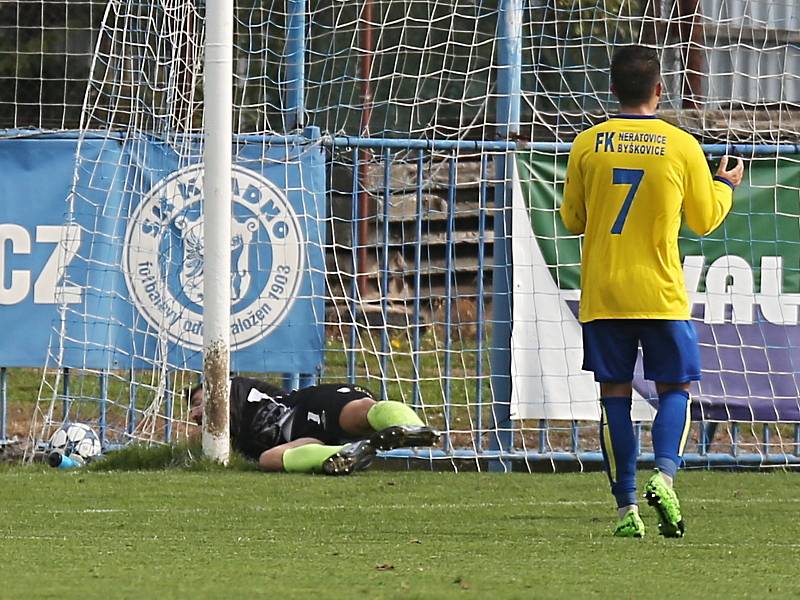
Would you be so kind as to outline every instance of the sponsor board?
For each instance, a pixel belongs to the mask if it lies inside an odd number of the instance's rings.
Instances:
[[[797,156],[751,162],[745,183],[736,190],[733,209],[721,227],[704,239],[683,228],[679,242],[686,285],[700,345],[703,380],[692,388],[694,418],[717,420],[800,420],[800,314],[800,161]],[[514,177],[513,244],[514,266],[512,356],[512,415],[516,418],[599,419],[598,390],[591,374],[583,371],[581,331],[576,315],[580,294],[580,238],[566,231],[558,215],[567,158],[527,154],[518,154]],[[634,377],[634,419],[649,420],[654,412],[643,399],[653,399],[654,387],[643,379],[640,362]]]
[[[79,145],[77,132],[0,139],[0,168],[4,174],[0,195],[0,323],[8,343],[0,344],[0,366],[42,367],[49,356],[59,356],[62,366],[98,369],[150,368],[164,361],[172,367],[200,369],[202,361],[203,247],[202,164],[183,165],[170,146],[146,139],[86,135]],[[227,292],[231,297],[231,329],[232,369],[265,372],[314,373],[323,362],[325,168],[324,155],[316,145],[297,145],[265,148],[256,143],[236,146],[232,180],[231,278]],[[200,157],[199,147],[186,152]]]

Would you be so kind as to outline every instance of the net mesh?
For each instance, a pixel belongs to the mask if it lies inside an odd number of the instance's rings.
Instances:
[[[359,3],[326,0],[310,4],[305,14],[304,111],[290,102],[296,86],[288,2],[236,2],[233,125],[238,136],[265,136],[299,132],[308,124],[320,128],[326,153],[325,182],[330,208],[317,225],[324,235],[326,289],[324,380],[353,379],[419,407],[427,420],[446,431],[444,450],[452,457],[454,448],[485,450],[504,432],[513,433],[515,449],[575,452],[578,437],[596,450],[595,425],[566,420],[496,422],[491,384],[493,257],[496,185],[510,183],[508,171],[498,173],[495,160],[507,154],[478,144],[469,150],[463,143],[493,141],[506,134],[510,117],[498,113],[498,82],[508,70],[502,63],[504,4],[466,0],[439,2],[378,1]],[[99,370],[81,359],[100,349],[72,332],[75,327],[117,329],[108,304],[129,302],[124,293],[101,300],[104,279],[118,276],[124,243],[125,217],[139,195],[157,184],[164,170],[147,160],[125,177],[121,202],[97,201],[113,194],[103,176],[131,168],[130,158],[154,143],[172,154],[177,169],[198,163],[203,152],[202,46],[205,24],[203,4],[174,0],[143,2],[113,0],[109,2],[0,2],[0,124],[11,135],[23,135],[26,128],[80,130],[74,188],[64,211],[67,224],[80,221],[81,264],[96,277],[81,303],[65,302],[53,334],[33,432],[38,440],[68,412],[70,418],[104,419],[109,439],[173,440],[191,431],[182,389],[198,380],[198,373],[176,358],[176,343],[155,328],[132,322],[121,327],[146,330],[149,343]],[[515,17],[521,22],[520,118],[514,141],[565,142],[617,109],[608,89],[608,68],[613,47],[635,41],[662,49],[665,91],[661,114],[707,142],[761,144],[796,143],[799,137],[800,13],[795,2],[735,0],[649,1],[525,0]],[[748,208],[736,208],[749,237],[718,239],[718,258],[741,252],[730,248],[742,241],[758,291],[767,257],[781,256],[782,286],[779,304],[791,318],[798,285],[797,239],[789,221],[797,217],[796,157],[761,154],[749,149],[760,176],[749,175],[746,205],[759,190],[758,211],[774,211],[761,221]],[[768,330],[759,321],[752,325],[760,343],[736,323],[733,337],[708,341],[718,355],[763,349]],[[428,149],[389,148],[332,142],[335,136],[431,141]],[[564,179],[557,168],[520,175],[555,194]],[[764,367],[795,386],[798,367],[790,363]],[[553,146],[537,160],[561,165],[567,149]],[[756,362],[743,360],[738,373],[747,380],[761,374]],[[789,349],[797,346],[795,329],[786,329],[778,342]],[[751,423],[753,448],[764,450],[764,433]],[[753,250],[764,231],[775,252]],[[782,443],[796,443],[791,430],[780,430]],[[436,145],[445,141],[462,141],[458,150]],[[263,137],[259,152],[263,161],[270,145]],[[554,204],[545,210],[556,232]],[[123,225],[109,229],[106,220],[119,217]],[[111,144],[132,151],[111,156]],[[63,368],[70,368],[67,390]]]
[[[706,137],[724,140],[771,141],[797,136],[796,114],[800,93],[796,64],[799,58],[797,6],[789,1],[716,0],[669,2],[558,0],[522,3],[522,125],[533,138],[566,140],[591,122],[591,118],[614,110],[615,103],[608,90],[608,64],[616,44],[647,43],[662,49],[665,93],[662,109],[680,111],[675,119]],[[376,1],[358,4],[327,0],[308,7],[306,17],[306,122],[332,134],[356,135],[364,131],[375,137],[446,139],[493,139],[497,123],[498,4],[460,0],[441,2]],[[150,107],[153,116],[164,119],[169,112],[197,130],[202,104],[196,78],[202,58],[202,9],[187,1],[135,2],[20,2],[0,1],[3,34],[0,38],[0,121],[5,128],[69,129],[78,127],[87,85],[96,95],[108,94],[107,112],[87,102],[87,126],[101,127]],[[287,4],[236,2],[235,113],[239,132],[282,132],[295,123],[287,106],[287,65],[294,54],[287,33]]]

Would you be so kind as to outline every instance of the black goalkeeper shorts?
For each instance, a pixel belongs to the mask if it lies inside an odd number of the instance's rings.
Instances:
[[[326,384],[301,389],[291,393],[289,403],[295,407],[291,425],[290,441],[306,437],[311,437],[319,440],[326,445],[335,445],[347,443],[353,440],[352,436],[343,431],[339,422],[341,412],[345,405],[352,401],[364,398],[373,398],[372,394],[363,387],[346,384]]]

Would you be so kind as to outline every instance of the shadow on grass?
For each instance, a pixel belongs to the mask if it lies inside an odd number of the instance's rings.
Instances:
[[[191,471],[222,471],[226,470],[241,471],[257,471],[256,464],[235,453],[231,453],[229,464],[225,466],[203,456],[201,445],[192,443],[181,443],[183,444],[156,446],[131,445],[121,449],[109,452],[103,459],[87,465],[87,470],[96,471],[131,471],[177,469]]]

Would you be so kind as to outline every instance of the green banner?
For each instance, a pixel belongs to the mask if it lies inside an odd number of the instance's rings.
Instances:
[[[693,392],[695,417],[711,420],[800,421],[800,203],[800,155],[757,157],[746,161],[745,179],[735,192],[732,210],[718,230],[701,239],[685,227],[681,229],[679,247],[701,353],[703,380]],[[520,417],[572,418],[589,410],[579,402],[589,402],[594,391],[581,372],[580,328],[575,318],[580,282],[580,238],[565,230],[559,215],[568,156],[530,152],[518,154],[514,222],[514,362],[517,366],[515,397],[543,399],[520,404]],[[640,377],[633,385],[644,398],[652,389]]]
[[[762,257],[783,257],[783,292],[800,293],[800,155],[787,155],[779,158],[771,157],[747,161],[745,179],[735,192],[732,210],[721,226],[709,236],[701,239],[684,226],[681,231],[680,244],[681,255],[704,255],[706,267],[722,256],[734,255],[743,258],[752,268],[756,287],[760,289]],[[547,264],[561,289],[579,289],[580,241],[566,230],[557,212],[561,204],[567,159],[567,155],[548,155],[530,152],[518,155],[519,175],[522,191],[528,207],[532,227]],[[705,270],[698,291],[705,291]]]

